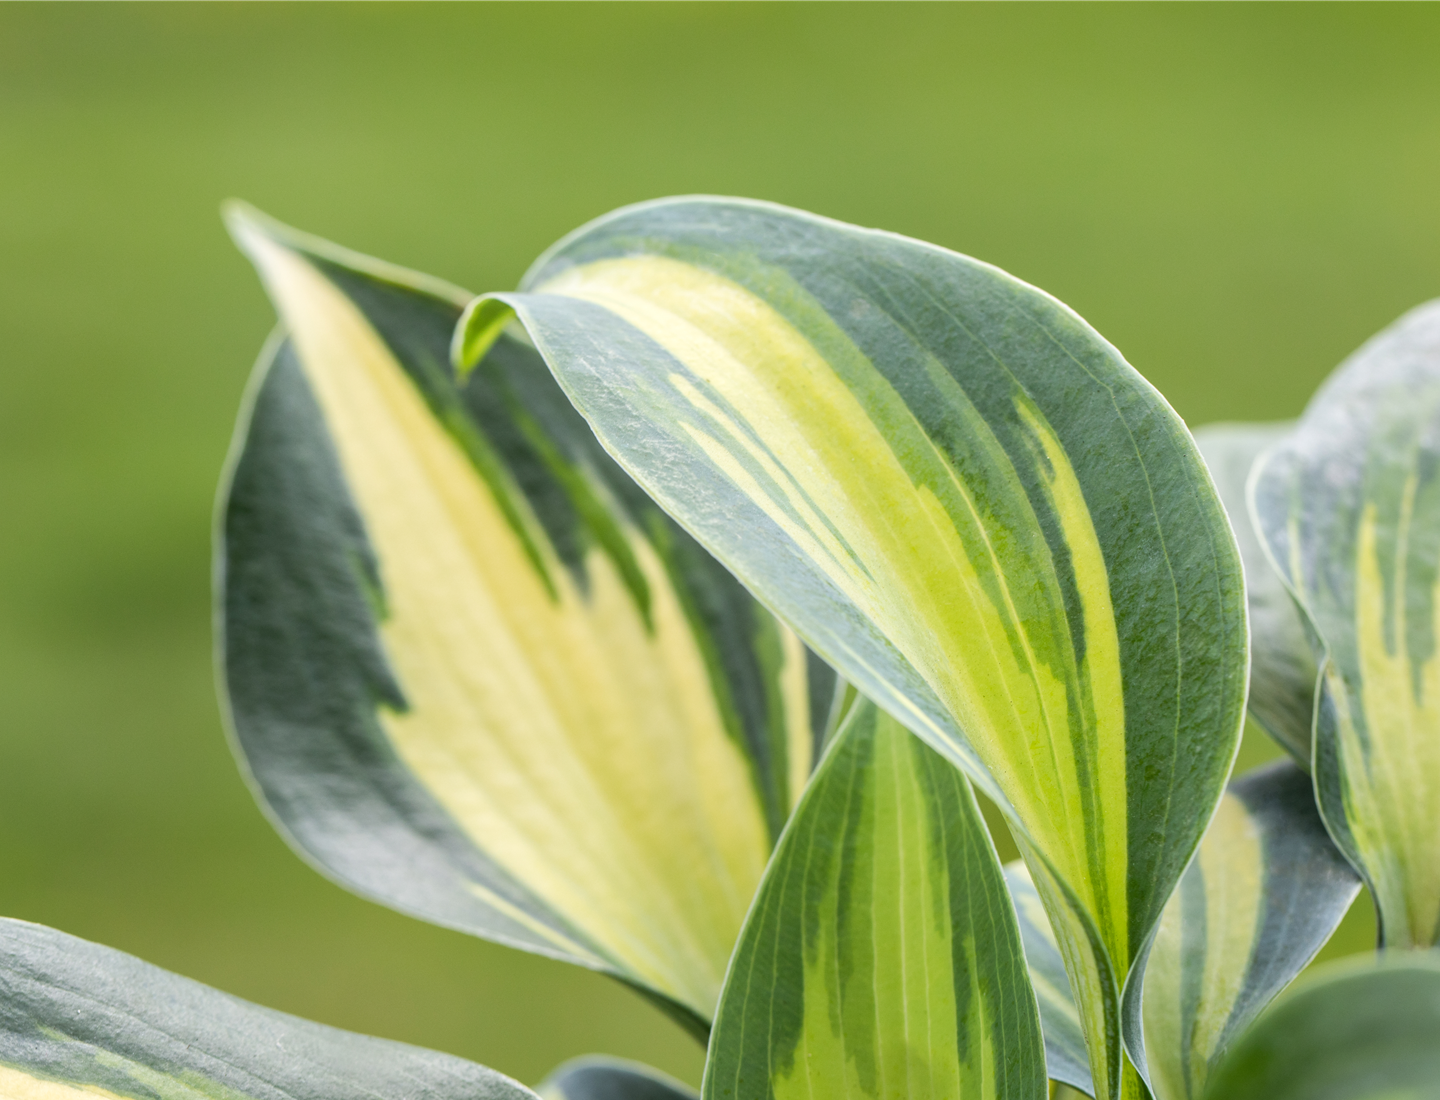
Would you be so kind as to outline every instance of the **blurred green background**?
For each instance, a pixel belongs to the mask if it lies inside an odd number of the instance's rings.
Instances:
[[[254,808],[225,746],[212,692],[208,597],[210,503],[241,389],[273,316],[251,272],[223,235],[216,205],[235,194],[300,227],[478,290],[509,288],[540,249],[571,228],[620,204],[678,192],[758,196],[936,241],[996,263],[1064,298],[1114,341],[1190,422],[1290,417],[1342,356],[1410,306],[1440,293],[1440,8],[1433,6],[273,6],[36,6],[0,5],[0,913],[56,925],[269,1005],[347,1027],[452,1050],[533,1082],[562,1057],[595,1049],[643,1058],[695,1082],[701,1052],[655,1011],[608,981],[430,928],[343,894],[294,858]],[[1365,949],[1374,924],[1360,906],[1330,952]],[[1246,763],[1273,751],[1252,735]]]

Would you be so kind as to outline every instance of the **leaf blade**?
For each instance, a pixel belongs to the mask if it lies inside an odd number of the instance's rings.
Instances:
[[[1013,911],[978,808],[962,774],[867,700],[860,702],[838,734],[779,844],[732,962],[713,1036],[702,1093],[706,1100],[755,1100],[815,1095],[846,1097],[889,1095],[1031,1098],[1045,1096],[1043,1046]]]
[[[453,1056],[339,1030],[254,1005],[150,965],[128,955],[37,925],[0,917],[0,1092],[33,1100],[61,1100],[99,1094],[148,1100],[209,1097],[215,1100],[400,1100],[411,1097],[432,1100],[534,1100],[534,1093],[501,1074]]]
[[[1319,675],[1308,627],[1280,575],[1270,563],[1249,511],[1246,489],[1251,470],[1260,454],[1283,439],[1294,427],[1293,421],[1271,424],[1213,424],[1196,429],[1195,442],[1214,477],[1217,490],[1237,538],[1247,581],[1247,600],[1252,639],[1249,714],[1307,771],[1311,765],[1315,691]]]
[[[610,463],[529,347],[505,336],[461,389],[448,368],[448,339],[462,307],[424,281],[241,214],[234,225],[292,331],[259,369],[250,416],[242,424],[220,532],[223,657],[235,738],[263,799],[300,851],[344,885],[420,917],[611,973],[662,998],[686,1025],[704,1034],[730,950],[773,839],[808,768],[822,715],[809,715],[810,695],[827,692],[823,666]]]
[[[1109,345],[1059,303],[990,267],[931,246],[742,200],[680,199],[622,210],[569,236],[535,265],[521,294],[485,298],[457,337],[462,356],[482,348],[502,303],[514,309],[570,396],[624,467],[852,683],[954,760],[1011,816],[1056,880],[1040,875],[1052,911],[1077,905],[1085,918],[1066,922],[1067,959],[1086,972],[1082,1002],[1104,1095],[1118,1088],[1119,989],[1212,812],[1239,738],[1246,644],[1238,556],[1203,468],[1180,421]]]
[[[1440,967],[1431,953],[1388,953],[1376,961],[1345,960],[1331,965],[1282,999],[1239,1040],[1212,1079],[1206,1100],[1315,1100],[1429,1100],[1437,1095],[1436,1083],[1440,1078],[1440,1047],[1434,1039],[1440,1028]]]
[[[1144,998],[1147,1062],[1157,1100],[1189,1100],[1203,1095],[1206,1080],[1236,1037],[1308,965],[1336,928],[1359,892],[1360,881],[1330,840],[1317,810],[1310,778],[1293,763],[1285,761],[1251,771],[1232,784],[1176,894],[1168,904],[1147,965]]]
[[[584,1056],[569,1061],[556,1068],[536,1090],[542,1100],[699,1100],[694,1090],[647,1066],[626,1060],[597,1056]]]
[[[1440,713],[1440,663],[1435,660],[1436,564],[1440,557],[1440,511],[1434,467],[1440,455],[1440,302],[1414,309],[1351,356],[1314,397],[1294,432],[1268,454],[1252,485],[1252,505],[1273,559],[1305,608],[1325,649],[1316,725],[1315,766],[1320,807],[1338,844],[1366,880],[1376,901],[1384,943],[1390,946],[1432,947],[1440,937],[1440,865],[1434,857],[1433,823],[1440,780]]]
[[[1061,952],[1044,906],[1023,860],[1017,860],[1004,866],[1006,885],[1015,904],[1028,973],[1037,996],[1046,1055],[1047,1077],[1093,1097],[1094,1085],[1090,1073],[1083,1031]]]

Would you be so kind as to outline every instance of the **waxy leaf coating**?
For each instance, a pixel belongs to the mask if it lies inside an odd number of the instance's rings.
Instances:
[[[1376,901],[1383,942],[1392,947],[1430,947],[1440,941],[1440,615],[1440,305],[1439,301],[1415,309],[1353,354],[1314,396],[1296,429],[1266,454],[1252,484],[1252,506],[1271,557],[1307,613],[1318,635],[1323,665],[1315,732],[1315,777],[1322,813],[1339,846],[1364,877]]]
[[[17,1100],[81,1100],[97,1097],[155,1100],[537,1100],[534,1093],[501,1074],[459,1058],[403,1044],[342,1031],[254,1005],[115,951],[36,924],[0,918],[0,1096]]]

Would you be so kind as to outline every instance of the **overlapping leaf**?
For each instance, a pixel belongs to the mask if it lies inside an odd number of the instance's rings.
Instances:
[[[1251,639],[1251,672],[1248,705],[1250,715],[1306,769],[1311,768],[1311,748],[1316,686],[1319,675],[1313,646],[1303,618],[1279,573],[1270,562],[1248,511],[1247,482],[1256,458],[1295,428],[1293,422],[1267,424],[1216,424],[1195,430],[1194,439],[1213,476],[1221,500],[1234,530],[1245,570]]]
[[[1317,810],[1310,777],[1287,760],[1248,773],[1232,785],[1171,902],[1167,905],[1146,970],[1143,999],[1145,1042],[1150,1084],[1157,1100],[1199,1100],[1208,1076],[1228,1046],[1260,1012],[1307,965],[1332,934],[1359,891],[1359,879],[1329,839]]]
[[[1167,905],[1147,963],[1142,997],[1148,1081],[1157,1100],[1188,1100],[1202,1096],[1208,1074],[1237,1035],[1307,965],[1332,934],[1359,891],[1359,879],[1329,839],[1317,810],[1309,776],[1288,760],[1252,770],[1232,784],[1205,835],[1198,854]],[[1039,998],[1050,1077],[1093,1095],[1093,1088],[1082,1066],[1074,1001],[1060,965],[1056,943],[1022,864],[1007,866],[1007,881],[1019,911],[1028,967]]]
[[[1105,1097],[1121,1088],[1120,991],[1218,800],[1238,739],[1244,702],[1246,631],[1240,561],[1209,479],[1182,423],[1118,353],[1062,304],[996,269],[942,249],[776,207],[737,200],[677,199],[621,210],[569,236],[535,264],[520,294],[492,296],[472,307],[456,355],[467,363],[486,350],[513,311],[607,449],[672,514],[849,680],[968,772],[1014,821],[1077,987],[1095,1077]]]
[[[503,337],[462,387],[449,368],[448,345],[464,293],[333,248],[237,210],[230,223],[276,302],[289,335],[272,343],[258,371],[223,510],[220,554],[223,665],[237,744],[279,826],[318,867],[351,888],[420,917],[612,973],[664,1000],[700,1032],[712,1013],[727,959],[774,839],[807,775],[834,693],[834,676],[629,480],[601,450],[531,347]]]
[[[114,951],[38,925],[0,918],[0,1096],[22,1100],[82,1100],[85,1096],[146,1100],[537,1100],[534,1093],[499,1073],[452,1056],[338,1030],[253,1005]]]
[[[1268,453],[1252,484],[1253,509],[1273,560],[1304,606],[1326,653],[1316,723],[1315,767],[1320,806],[1338,843],[1364,876],[1376,900],[1384,943],[1393,946],[1432,946],[1440,939],[1440,653],[1437,649],[1440,567],[1440,301],[1416,309],[1362,348],[1316,394],[1294,432]]]
[[[955,767],[867,701],[861,701],[838,733],[776,850],[732,961],[715,1024],[703,1087],[704,1100],[857,1100],[874,1097],[909,1097],[919,1100],[1036,1100],[1046,1096],[1044,1054],[1035,1001],[1027,984],[1020,936],[1000,867],[968,782]]]
[[[1440,1100],[1440,960],[1432,953],[1405,953],[1331,964],[1278,1002],[1233,1047],[1211,1079],[1205,1100]]]
[[[558,1067],[536,1090],[542,1100],[699,1100],[694,1090],[655,1070],[638,1063],[606,1057],[589,1056],[575,1059]]]

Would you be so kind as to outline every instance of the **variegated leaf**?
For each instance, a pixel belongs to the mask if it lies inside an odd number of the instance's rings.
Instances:
[[[613,464],[527,344],[503,337],[461,387],[446,357],[464,293],[332,247],[236,209],[230,223],[275,300],[289,335],[272,343],[257,372],[223,507],[220,558],[223,665],[235,737],[261,796],[285,834],[321,870],[355,891],[437,923],[609,972],[655,996],[702,1034],[713,1012],[726,962],[773,842],[806,778],[833,699],[834,677]]]
[[[1147,963],[1142,997],[1149,1083],[1157,1100],[1188,1100],[1202,1096],[1207,1075],[1232,1040],[1307,965],[1332,934],[1359,892],[1360,880],[1331,842],[1319,817],[1309,777],[1292,762],[1283,761],[1255,769],[1233,783],[1205,835],[1198,854],[1166,908]],[[1052,933],[1022,863],[1007,866],[1007,881],[1017,905],[1030,974],[1038,994],[1051,1078],[1093,1094],[1090,1080],[1076,1072],[1077,1033],[1074,1004]]]
[[[1329,964],[1285,996],[1241,1036],[1211,1078],[1205,1100],[1440,1100],[1440,959],[1432,952],[1383,954],[1378,960],[1358,959]]]
[[[1326,652],[1316,723],[1315,772],[1321,808],[1336,842],[1364,876],[1376,900],[1383,941],[1394,947],[1429,947],[1440,941],[1440,643],[1437,586],[1440,581],[1440,301],[1412,311],[1353,355],[1315,395],[1296,429],[1264,457],[1252,485],[1252,506],[1273,559],[1309,615]]]
[[[1269,561],[1248,510],[1246,486],[1257,455],[1286,436],[1294,427],[1293,422],[1266,424],[1211,424],[1194,431],[1194,439],[1214,478],[1216,487],[1237,539],[1246,576],[1251,640],[1251,674],[1248,705],[1250,715],[1308,771],[1311,765],[1311,744],[1318,668],[1304,618],[1279,573]]]
[[[1143,997],[1145,1045],[1151,1088],[1158,1100],[1200,1100],[1208,1076],[1228,1046],[1262,1010],[1307,965],[1332,934],[1359,892],[1360,880],[1329,839],[1317,810],[1310,777],[1288,760],[1251,771],[1233,783],[1204,837],[1198,854],[1165,911],[1146,969]]]
[[[474,362],[515,314],[604,445],[655,498],[852,683],[970,773],[1014,823],[1077,987],[1094,1076],[1103,1097],[1121,1089],[1121,990],[1220,796],[1243,722],[1247,642],[1241,564],[1221,508],[1188,432],[1158,394],[1097,334],[1059,302],[992,267],[933,246],[761,203],[703,198],[666,200],[618,211],[569,236],[536,263],[519,294],[490,296],[472,306],[456,347],[460,362]]]
[[[116,1100],[537,1100],[534,1093],[499,1073],[455,1057],[394,1042],[341,1031],[250,1004],[110,949],[37,925],[0,918],[0,1095],[11,1100]]]
[[[586,1056],[569,1061],[558,1067],[536,1088],[541,1100],[699,1100],[694,1090],[648,1066],[625,1060],[596,1056]]]
[[[1000,867],[970,786],[960,771],[869,702],[858,702],[823,759],[775,852],[732,960],[712,1037],[702,1092],[706,1100],[861,1100],[879,1096],[923,1100],[1038,1100],[1046,1094],[1043,1044],[1015,918]]]

